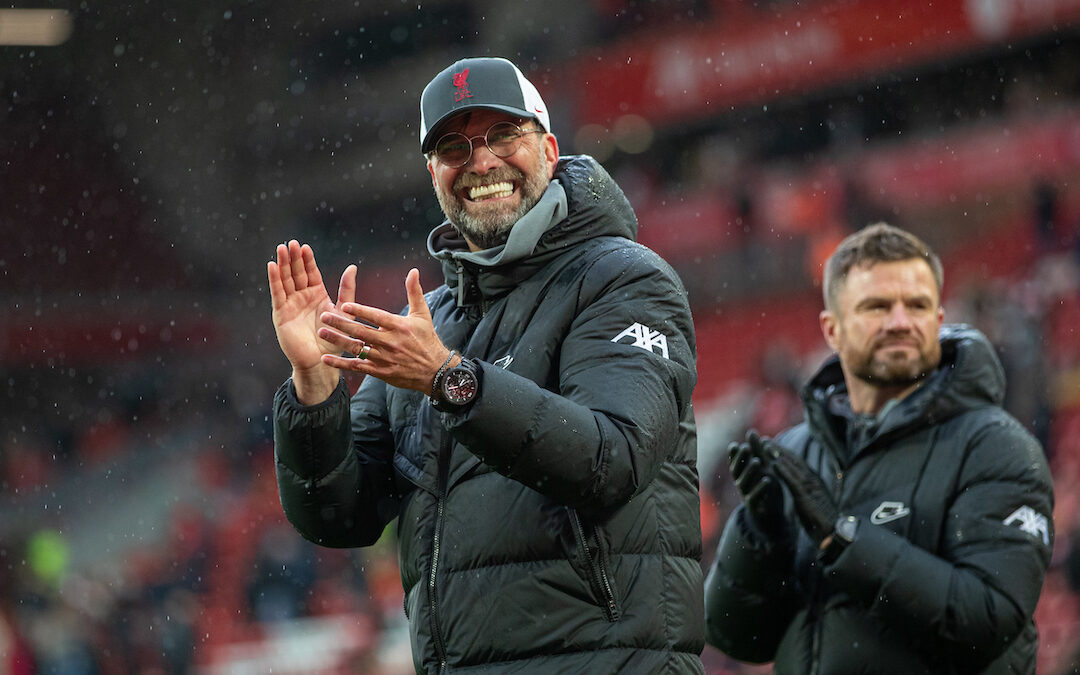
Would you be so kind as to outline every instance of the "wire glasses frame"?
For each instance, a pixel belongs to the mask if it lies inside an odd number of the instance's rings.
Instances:
[[[529,133],[545,133],[543,129],[522,129],[516,124],[505,121],[493,123],[482,136],[469,137],[459,132],[451,132],[441,136],[432,150],[438,161],[449,168],[458,168],[467,164],[471,158],[474,148],[473,141],[478,138],[483,138],[486,146],[493,155],[502,158],[510,157],[519,149],[522,137]]]

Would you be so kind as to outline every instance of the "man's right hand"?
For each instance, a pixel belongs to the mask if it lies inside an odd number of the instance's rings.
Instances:
[[[752,428],[747,434],[744,443],[733,442],[729,445],[728,452],[729,467],[736,486],[742,497],[751,523],[760,534],[770,537],[778,536],[784,530],[783,515],[783,498],[781,486],[773,471],[767,441],[761,438]]]
[[[277,245],[276,261],[269,261],[267,268],[272,307],[272,318],[279,345],[293,367],[293,381],[299,401],[307,406],[318,403],[329,397],[337,386],[339,375],[338,370],[322,362],[323,354],[340,353],[334,345],[318,336],[319,328],[324,325],[320,318],[324,311],[344,315],[340,309],[342,304],[355,301],[356,265],[350,265],[341,276],[336,305],[329,297],[310,246],[292,239],[288,244]]]

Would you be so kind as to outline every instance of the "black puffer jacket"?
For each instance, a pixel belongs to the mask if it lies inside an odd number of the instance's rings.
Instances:
[[[696,439],[690,396],[696,379],[693,328],[685,292],[675,273],[655,253],[633,242],[637,222],[622,192],[592,158],[562,158],[554,182],[538,205],[515,226],[504,249],[471,255],[447,223],[433,231],[428,246],[442,261],[447,284],[426,295],[442,342],[482,362],[482,395],[465,415],[441,415],[423,395],[367,378],[349,404],[343,384],[324,404],[301,408],[288,382],[275,397],[275,435],[279,489],[287,517],[307,539],[329,546],[365,546],[377,541],[387,523],[398,517],[399,560],[417,672],[638,673],[700,673],[704,641]]]
[[[834,491],[842,513],[859,517],[855,540],[829,565],[823,565],[802,529],[795,540],[764,543],[746,523],[743,507],[737,508],[726,526],[706,586],[708,641],[738,659],[757,662],[775,660],[775,673],[875,674],[1035,673],[1037,636],[1032,618],[1052,549],[1052,483],[1041,447],[1000,405],[1005,384],[1002,368],[985,337],[965,326],[945,326],[942,332],[943,361],[926,384],[894,407],[860,445],[850,449],[851,462],[842,461],[845,435],[829,407],[830,399],[845,392],[842,372],[834,357],[802,392],[808,420],[777,439],[789,450],[806,459]],[[797,522],[788,502],[788,522]]]

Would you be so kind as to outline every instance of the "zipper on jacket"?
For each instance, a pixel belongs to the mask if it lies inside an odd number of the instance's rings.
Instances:
[[[589,563],[589,569],[594,585],[601,591],[605,615],[609,622],[616,622],[620,617],[620,612],[616,602],[606,567],[606,561],[601,546],[597,545],[597,557],[593,556],[587,541],[585,530],[577,513],[573,508],[567,507],[576,538],[582,548]]]
[[[821,588],[823,579],[819,570],[818,574],[819,578],[815,585],[814,594],[810,610],[810,618],[813,623],[811,642],[811,675],[820,675],[821,671],[821,662],[820,658],[821,642],[821,637],[823,630],[823,620],[824,614]]]
[[[440,450],[437,507],[432,546],[432,557],[428,582],[428,596],[432,635],[439,663],[439,673],[444,672],[447,667],[447,653],[445,644],[442,637],[438,617],[438,609],[436,588],[437,572],[439,560],[441,533],[443,523],[448,477],[450,445],[448,435],[444,434]]]
[[[457,304],[460,308],[464,306],[465,291],[464,290],[465,282],[463,272],[463,264],[459,261],[455,260],[455,264],[458,284],[457,293]]]

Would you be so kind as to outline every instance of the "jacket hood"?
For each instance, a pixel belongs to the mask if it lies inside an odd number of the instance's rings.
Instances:
[[[569,247],[597,236],[615,236],[636,240],[638,224],[629,201],[608,173],[594,158],[584,155],[560,157],[553,180],[538,203],[514,225],[504,245],[471,253],[464,239],[448,220],[431,231],[428,237],[428,252],[441,262],[446,284],[456,293],[459,306],[472,305],[501,296]]]
[[[1000,406],[1004,398],[1005,384],[1004,370],[994,348],[986,337],[975,328],[962,324],[945,324],[938,333],[942,348],[941,362],[923,385],[887,412],[871,442],[885,436],[902,435],[905,430],[938,423],[968,410],[994,405]],[[829,406],[830,399],[847,391],[838,357],[834,353],[802,390],[802,397],[811,426],[819,430],[831,429]]]

